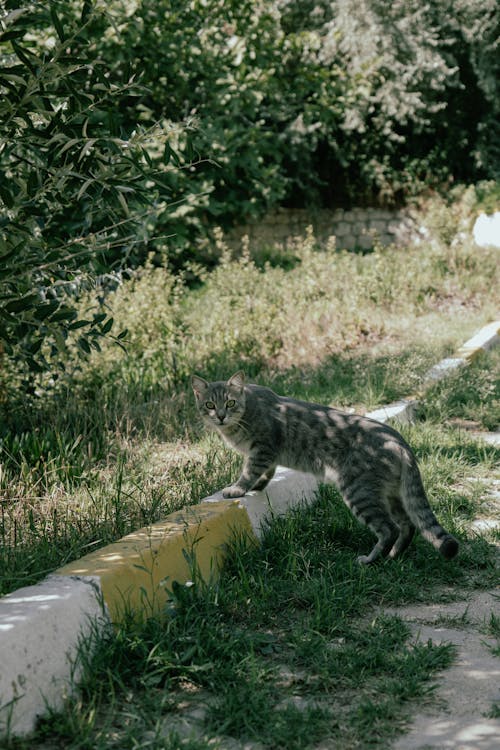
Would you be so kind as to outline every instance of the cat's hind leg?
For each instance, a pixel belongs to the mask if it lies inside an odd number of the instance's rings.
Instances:
[[[399,527],[399,535],[389,553],[389,558],[394,558],[400,555],[410,544],[415,533],[415,527],[409,518],[403,507],[399,496],[392,496],[389,500],[390,511],[393,519]]]
[[[370,564],[382,556],[386,556],[393,547],[399,535],[399,528],[392,520],[378,495],[376,488],[361,479],[342,491],[343,499],[356,518],[370,528],[377,537],[377,542],[369,554],[358,557],[358,563],[363,564]]]
[[[368,555],[362,555],[357,558],[358,563],[363,564],[371,564],[380,557],[385,557],[393,547],[398,536],[398,530],[392,523],[387,521],[382,525],[376,525],[369,523],[365,524],[377,535],[377,542]]]

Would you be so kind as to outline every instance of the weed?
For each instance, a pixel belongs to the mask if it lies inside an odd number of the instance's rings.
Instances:
[[[492,612],[488,623],[487,622],[486,633],[496,639],[496,645],[490,645],[489,648],[492,654],[500,658],[500,617]]]
[[[500,703],[493,703],[490,710],[486,716],[488,718],[496,719],[500,719]]]

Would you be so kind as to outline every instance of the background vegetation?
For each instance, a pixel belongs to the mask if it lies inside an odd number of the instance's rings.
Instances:
[[[363,411],[419,390],[425,372],[495,314],[498,306],[499,272],[495,248],[477,248],[460,227],[461,208],[451,210],[439,203],[427,211],[429,241],[400,249],[379,247],[367,256],[318,247],[312,235],[296,242],[282,266],[259,265],[243,251],[236,259],[221,245],[221,262],[196,289],[189,289],[169,267],[145,264],[106,297],[107,310],[120,329],[127,329],[124,349],[107,340],[83,362],[76,357],[78,331],[68,333],[64,375],[54,381],[49,374],[39,376],[32,395],[17,388],[17,372],[6,363],[5,401],[2,406],[2,469],[0,477],[0,586],[5,590],[40,578],[46,571],[150,522],[227,484],[237,468],[234,453],[224,450],[219,440],[203,434],[196,416],[188,377],[194,370],[209,378],[223,378],[243,366],[249,378],[271,385],[277,392]],[[500,422],[494,367],[489,364],[457,381],[458,401],[437,388],[429,417],[443,421],[451,416],[480,419],[488,429]],[[79,302],[85,310],[92,305],[96,291]]]
[[[99,346],[99,337],[111,331],[112,322],[102,305],[77,316],[75,301],[86,287],[98,284],[104,291],[120,282],[122,272],[144,263],[149,253],[175,271],[196,262],[211,267],[219,256],[210,239],[213,226],[240,223],[276,205],[342,206],[400,202],[428,187],[498,177],[499,165],[497,33],[499,18],[497,3],[459,0],[385,3],[375,0],[262,1],[178,0],[78,0],[25,3],[6,0],[0,20],[0,339],[8,355],[29,365],[29,372],[47,369],[64,354],[68,333],[78,329],[77,347],[84,353]],[[24,387],[34,388],[28,373]]]

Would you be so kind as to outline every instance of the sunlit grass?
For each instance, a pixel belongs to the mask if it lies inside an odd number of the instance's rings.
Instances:
[[[60,565],[220,488],[235,471],[235,458],[216,441],[205,437],[197,418],[189,385],[189,373],[196,371],[208,378],[225,377],[242,367],[251,379],[290,396],[365,411],[418,391],[427,370],[495,316],[497,263],[494,251],[475,247],[461,235],[445,241],[438,233],[419,245],[387,249],[379,247],[366,256],[317,247],[311,234],[289,249],[295,260],[292,264],[255,264],[249,256],[233,257],[221,246],[222,264],[195,289],[187,289],[165,268],[148,266],[107,298],[117,329],[128,329],[126,352],[111,344],[82,364],[68,358],[66,375],[54,384],[42,377],[36,386],[37,397],[19,396],[14,371],[6,384],[0,427],[0,593],[33,581]],[[432,390],[421,411],[426,420],[443,423],[454,417],[476,419],[486,429],[495,425],[498,404],[493,385],[497,360],[487,359]],[[432,451],[446,438],[436,431],[429,437]],[[438,219],[452,228],[451,216]]]

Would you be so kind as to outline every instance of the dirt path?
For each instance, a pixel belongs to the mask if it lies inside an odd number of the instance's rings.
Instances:
[[[455,644],[457,651],[456,659],[452,667],[442,673],[439,678],[439,685],[429,705],[415,717],[409,732],[400,738],[393,746],[393,750],[422,750],[426,748],[438,748],[442,750],[496,750],[500,747],[500,718],[491,718],[494,705],[500,707],[500,658],[492,653],[492,648],[498,648],[498,641],[486,633],[492,614],[500,619],[500,587],[493,591],[474,593],[465,601],[448,604],[422,605],[390,610],[410,623],[416,637],[425,643],[430,639],[437,644],[444,642]]]

